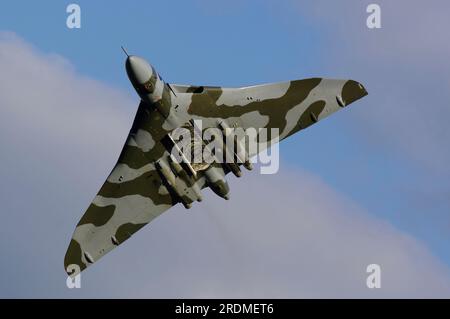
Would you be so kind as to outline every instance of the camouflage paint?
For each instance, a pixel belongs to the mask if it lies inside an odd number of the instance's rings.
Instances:
[[[184,202],[191,203],[201,199],[198,190],[208,186],[222,197],[228,198],[229,189],[224,176],[229,172],[229,167],[216,163],[208,165],[194,176],[186,170],[176,175],[173,186],[169,186],[155,166],[155,161],[162,161],[170,166],[170,152],[163,141],[167,134],[193,119],[202,120],[203,128],[217,127],[218,120],[224,120],[229,127],[256,128],[278,128],[281,140],[300,130],[304,129],[366,95],[366,91],[360,83],[352,80],[335,80],[316,78],[238,88],[228,88],[201,86],[168,85],[162,81],[155,69],[141,58],[134,66],[129,60],[138,58],[128,57],[126,66],[129,77],[141,99],[134,121],[117,163],[76,227],[64,260],[65,267],[75,263],[82,270],[125,241],[145,225],[174,205],[180,202],[180,194]],[[151,74],[150,78],[143,81],[141,74]],[[147,67],[146,73],[135,67]],[[137,76],[132,72],[140,72]],[[172,187],[176,187],[176,193]]]

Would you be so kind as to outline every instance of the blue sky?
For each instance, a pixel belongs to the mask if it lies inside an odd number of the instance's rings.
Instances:
[[[174,82],[206,82],[215,84],[238,85],[249,83],[289,79],[293,76],[309,76],[319,71],[311,66],[321,55],[324,38],[319,29],[309,27],[308,21],[298,19],[298,14],[286,14],[289,4],[284,4],[279,8],[270,1],[247,2],[233,1],[228,4],[214,4],[208,1],[176,2],[167,3],[161,1],[150,4],[134,1],[126,5],[104,1],[77,1],[82,9],[82,29],[73,31],[65,27],[66,14],[65,9],[69,2],[49,3],[27,3],[10,1],[1,14],[3,28],[13,30],[43,50],[58,53],[68,58],[80,72],[128,89],[128,81],[118,64],[123,64],[123,55],[119,45],[123,45],[131,52],[145,56]],[[283,58],[287,63],[281,66],[273,62]],[[207,64],[208,68],[200,67]]]
[[[446,123],[449,95],[446,91],[450,82],[444,56],[449,49],[437,36],[435,42],[429,39],[441,28],[430,18],[440,10],[421,7],[418,1],[407,8],[381,0],[383,28],[379,30],[370,30],[365,27],[367,1],[347,1],[341,6],[324,1],[200,1],[132,1],[125,3],[101,1],[76,1],[81,6],[82,28],[78,31],[65,27],[67,1],[3,1],[0,12],[0,30],[13,32],[40,52],[62,56],[72,65],[75,73],[102,83],[118,91],[135,104],[126,103],[128,113],[133,113],[138,100],[125,74],[123,53],[119,46],[124,45],[130,53],[142,56],[149,60],[166,80],[171,83],[220,85],[233,87],[317,76],[355,79],[365,84],[370,95],[351,107],[283,142],[280,151],[283,166],[312,174],[376,218],[384,221],[424,244],[437,259],[450,267],[450,217],[450,181],[448,142],[449,132]],[[418,18],[416,24],[409,26],[405,17]],[[83,208],[85,198],[77,200]],[[414,41],[415,35],[424,39]]]

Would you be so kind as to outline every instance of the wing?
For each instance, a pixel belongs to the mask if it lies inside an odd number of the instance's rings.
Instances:
[[[279,141],[291,135],[300,130],[304,129],[368,94],[365,88],[358,82],[351,80],[340,80],[317,78],[308,79],[238,88],[229,88],[194,86],[171,85],[179,93],[190,93],[191,97],[188,101],[187,112],[193,119],[202,119],[203,128],[217,126],[217,119],[225,119],[230,127],[255,128],[274,128],[279,130],[278,136],[271,135],[271,139],[278,137]],[[270,140],[265,146],[270,146]],[[258,151],[264,150],[259,146]],[[248,154],[252,156],[256,154]]]
[[[161,143],[156,143],[165,132],[157,122],[161,121],[159,117],[153,117],[142,102],[138,110],[132,127],[117,163],[98,193],[77,225],[67,251],[64,262],[66,271],[73,275],[74,265],[78,266],[81,271],[129,238],[134,233],[179,201],[177,197],[173,196],[163,184],[161,177],[155,169],[154,161],[164,153]],[[151,125],[160,129],[149,130]]]

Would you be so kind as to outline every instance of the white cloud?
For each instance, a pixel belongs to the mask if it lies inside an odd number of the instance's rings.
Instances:
[[[0,273],[0,296],[7,297],[245,297],[382,297],[450,296],[450,272],[418,241],[381,220],[372,217],[363,209],[316,177],[304,171],[283,166],[277,176],[260,176],[254,172],[238,180],[231,177],[232,195],[231,201],[224,201],[208,191],[205,200],[187,212],[181,207],[174,208],[137,233],[135,237],[100,261],[82,275],[82,290],[70,291],[65,287],[63,256],[75,225],[115,161],[129,128],[137,102],[117,90],[78,74],[68,62],[59,56],[43,54],[12,34],[0,35],[0,111],[2,162],[1,169],[3,214],[0,235],[2,258]],[[382,288],[375,291],[365,287],[365,268],[370,262],[382,265]]]
[[[133,239],[126,249],[113,254],[84,278],[88,281],[99,276],[106,270],[109,278],[116,277],[117,268],[123,269],[125,275],[111,283],[120,287],[130,284],[130,279],[125,270],[132,264],[132,271],[140,276],[131,278],[133,290],[126,291],[133,296],[198,297],[435,297],[450,296],[449,271],[420,242],[396,229],[386,222],[372,217],[363,209],[331,188],[318,178],[302,171],[284,165],[279,175],[262,176],[255,173],[247,174],[240,180],[232,178],[232,199],[227,202],[212,195],[186,213],[183,208],[178,208],[163,216]],[[366,266],[373,263],[380,264],[382,268],[382,289],[372,291],[366,287]]]
[[[362,134],[362,143],[369,141],[374,145],[380,145],[396,152],[402,159],[420,166],[432,174],[449,176],[450,149],[447,145],[450,138],[450,131],[447,121],[450,115],[448,87],[450,83],[448,56],[450,52],[450,45],[442,31],[450,28],[450,20],[446,17],[450,5],[448,1],[438,1],[432,6],[422,1],[375,1],[381,8],[382,29],[368,29],[366,25],[366,6],[374,1],[347,0],[338,2],[322,1],[300,5],[296,2],[294,6],[304,17],[309,17],[321,26],[320,33],[327,38],[327,50],[332,53],[327,56],[327,69],[359,80],[364,83],[370,95],[360,102],[360,107],[354,109],[348,117],[350,125],[358,128],[358,134]]]

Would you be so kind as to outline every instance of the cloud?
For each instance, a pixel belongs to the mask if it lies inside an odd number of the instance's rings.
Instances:
[[[206,190],[205,200],[188,211],[179,206],[164,214],[82,275],[82,290],[66,289],[63,257],[74,227],[116,160],[137,106],[137,101],[121,91],[79,74],[68,61],[57,55],[43,53],[11,33],[1,33],[0,38],[0,114],[2,165],[0,169],[3,216],[0,234],[0,249],[2,256],[0,267],[0,297],[420,297],[450,297],[450,270],[433,256],[423,244],[384,221],[373,217],[363,208],[310,173],[283,164],[279,175],[259,176],[256,169],[239,180],[231,176],[232,200],[224,201]],[[372,262],[382,266],[382,289],[372,291],[366,287],[366,266]]]
[[[450,159],[450,150],[447,146],[450,135],[450,130],[447,124],[450,113],[448,103],[450,96],[448,88],[450,81],[448,58],[450,51],[450,45],[442,31],[450,28],[450,21],[446,17],[450,4],[445,1],[437,1],[436,5],[431,6],[424,1],[375,1],[381,8],[382,29],[367,29],[366,22],[368,15],[365,8],[374,1],[347,0],[334,3],[327,1],[317,1],[307,4],[293,4],[298,11],[321,26],[321,35],[328,37],[326,50],[333,53],[327,56],[327,69],[346,76],[355,77],[365,84],[369,92],[369,96],[361,102],[362,106],[354,110],[348,118],[351,126],[359,128],[358,132],[363,132],[362,141],[381,146],[390,151],[394,151],[399,158],[427,170],[429,174],[448,177],[450,173],[448,163]]]
[[[79,218],[80,211],[84,210],[116,160],[117,153],[123,144],[135,111],[135,101],[128,96],[95,80],[77,74],[72,65],[62,57],[54,54],[44,54],[10,32],[0,32],[0,63],[1,67],[0,104],[0,140],[2,159],[0,170],[2,181],[0,196],[4,216],[1,233],[4,268],[9,267],[1,276],[3,290],[0,294],[13,295],[22,295],[37,272],[34,268],[38,266],[45,270],[48,264],[55,264],[55,276],[59,273],[64,252],[67,238]],[[66,225],[64,233],[60,231],[65,222],[72,224],[70,228]],[[55,256],[50,262],[49,256]]]
[[[351,177],[371,186],[372,192],[385,200],[378,202],[372,201],[371,206],[379,206],[379,213],[386,215],[400,227],[406,228],[432,245],[434,251],[438,253],[448,262],[449,258],[446,247],[449,241],[450,175],[449,163],[450,159],[450,129],[446,121],[450,116],[450,94],[448,89],[450,82],[448,57],[450,45],[441,31],[450,28],[450,21],[444,17],[450,8],[448,2],[438,0],[433,7],[422,1],[375,1],[381,8],[382,29],[369,30],[366,26],[366,7],[374,1],[345,0],[335,4],[328,1],[316,1],[308,3],[291,2],[291,7],[296,9],[298,14],[311,21],[312,26],[318,28],[319,37],[324,44],[321,49],[326,53],[322,62],[325,70],[334,76],[356,78],[364,84],[370,94],[343,118],[346,134],[345,138],[355,151],[350,152],[353,158],[357,158],[359,150],[361,167],[367,168],[360,177],[356,168]]]

